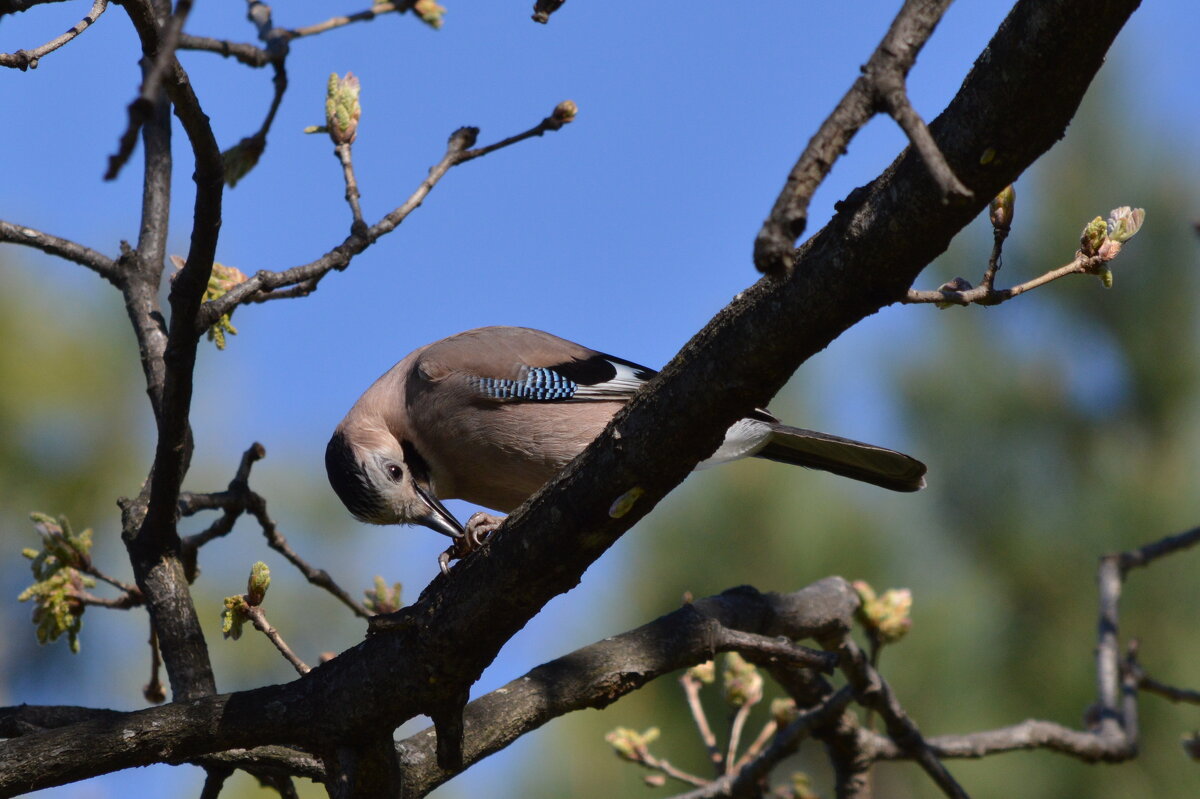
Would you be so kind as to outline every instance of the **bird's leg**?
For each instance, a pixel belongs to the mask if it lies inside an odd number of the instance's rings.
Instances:
[[[469,519],[466,526],[466,538],[470,546],[470,551],[480,548],[483,544],[500,525],[506,517],[493,515],[482,511],[476,511]]]
[[[482,547],[489,537],[500,525],[506,517],[493,515],[479,510],[470,517],[465,527],[464,535],[455,538],[451,547],[439,555],[438,560],[442,573],[449,576],[449,561],[460,559]]]

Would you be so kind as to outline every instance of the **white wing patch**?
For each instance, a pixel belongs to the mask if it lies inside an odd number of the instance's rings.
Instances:
[[[713,455],[696,466],[697,470],[703,469],[755,455],[766,445],[772,434],[772,429],[769,423],[755,419],[743,418],[729,427],[724,440]]]
[[[653,375],[652,371],[605,359],[616,371],[615,376],[603,382],[591,385],[578,385],[572,398],[590,400],[628,397],[637,392],[646,381],[645,375]]]

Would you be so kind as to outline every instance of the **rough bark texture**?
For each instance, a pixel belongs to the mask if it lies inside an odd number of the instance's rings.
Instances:
[[[458,565],[448,578],[437,577],[415,604],[393,617],[390,626],[292,683],[228,695],[201,697],[135,713],[101,717],[8,741],[0,749],[0,794],[10,795],[150,762],[176,762],[235,747],[284,744],[324,753],[335,778],[349,762],[378,755],[377,742],[414,714],[429,713],[442,720],[440,734],[465,729],[446,714],[509,639],[553,597],[575,586],[586,568],[711,452],[730,423],[773,396],[800,364],[863,318],[902,298],[917,275],[989,201],[1061,137],[1113,39],[1137,4],[1136,0],[1025,0],[1016,5],[948,108],[929,127],[950,168],[972,193],[972,199],[947,204],[928,167],[910,147],[874,182],[853,193],[830,224],[799,249],[793,269],[761,279],[716,316],[566,471],[512,515],[487,547]],[[175,290],[167,370],[160,443],[139,568],[155,570],[155,556],[173,558],[174,504],[186,455],[186,419],[196,311],[220,217],[209,144],[195,141],[201,194],[216,202],[216,212],[198,201],[192,252]],[[391,781],[426,779],[411,760],[396,775],[373,769],[365,788],[346,784],[345,795],[365,796]],[[148,595],[161,592],[164,612],[172,612],[170,595],[187,598],[179,570],[168,567],[161,587],[139,580]],[[163,648],[174,686],[193,644],[184,630]],[[164,79],[189,133],[189,88]],[[624,515],[609,515],[615,501],[637,488],[641,496]],[[437,749],[453,753],[461,741],[443,741]],[[466,755],[483,743],[470,740],[463,748]],[[177,699],[196,689],[175,687]],[[721,384],[723,392],[697,390]]]

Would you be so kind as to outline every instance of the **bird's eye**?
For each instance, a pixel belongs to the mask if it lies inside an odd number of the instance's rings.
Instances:
[[[399,482],[403,475],[403,469],[397,464],[393,463],[387,465],[386,469],[389,476],[393,481]]]

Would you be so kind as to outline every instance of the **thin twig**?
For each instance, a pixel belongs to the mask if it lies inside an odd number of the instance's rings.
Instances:
[[[345,198],[351,209],[353,218],[352,231],[360,231],[366,228],[359,200],[360,195],[353,167],[351,149],[351,143],[346,142],[335,145],[334,152],[343,168],[344,179],[346,187]]]
[[[1107,262],[1098,256],[1085,256],[1081,253],[1077,253],[1076,257],[1072,262],[1019,285],[1006,289],[997,290],[984,286],[963,290],[954,290],[949,288],[927,291],[910,289],[900,301],[905,304],[936,303],[946,303],[966,306],[971,304],[990,305],[997,305],[1012,299],[1028,291],[1072,274],[1095,274],[1097,269]]]
[[[267,50],[252,44],[192,35],[181,32],[178,42],[178,50],[209,52],[215,53],[224,57],[231,57],[245,65],[256,68],[261,68],[273,62],[273,57]]]
[[[276,629],[271,626],[267,620],[264,612],[261,607],[247,604],[244,610],[254,627],[267,636],[268,638],[296,670],[301,675],[307,674],[311,670],[290,648],[282,638]]]
[[[140,599],[141,595],[141,591],[136,586],[116,579],[111,577],[99,570],[96,566],[90,564],[84,570],[87,574],[100,580],[120,590],[125,593]]]
[[[96,596],[86,591],[78,591],[74,595],[83,605],[101,607],[112,609],[128,609],[142,604],[143,600],[140,593],[136,594],[125,594],[116,598],[106,598]]]
[[[995,225],[993,231],[993,249],[984,275],[980,286],[990,293],[993,289],[995,277],[1002,264],[1001,257],[1003,245],[1011,229],[1009,225]]]
[[[715,735],[712,730],[700,698],[700,691],[703,683],[692,675],[688,669],[680,676],[679,681],[684,690],[692,717],[717,776],[724,774],[724,756],[719,749]]]
[[[952,799],[968,799],[967,794],[948,771],[928,745],[916,725],[904,710],[888,684],[870,665],[867,657],[847,633],[841,637],[836,649],[841,657],[841,668],[857,699],[863,706],[877,711],[885,722],[890,736],[903,748],[910,752],[913,758],[926,772],[944,794]]]
[[[734,715],[730,728],[730,734],[725,762],[726,772],[737,762],[737,753],[742,733],[750,712],[756,702],[746,701],[740,705]]]
[[[119,138],[118,149],[110,158],[104,180],[114,180],[132,154],[139,130],[152,113],[155,98],[168,71],[179,68],[175,53],[183,26],[192,7],[192,0],[177,0],[175,10],[163,25],[156,42],[157,46],[151,66],[144,74],[138,97],[133,100],[128,107],[128,121],[126,129]]]
[[[761,752],[778,730],[778,724],[774,719],[770,719],[763,726],[758,735],[743,754],[732,767],[731,771],[736,773]]]
[[[696,790],[675,796],[673,799],[718,799],[722,797],[759,795],[756,791],[762,780],[785,758],[795,753],[802,741],[811,735],[813,731],[836,718],[854,698],[854,692],[847,686],[831,694],[811,709],[802,713],[778,734],[770,746],[760,755],[735,772],[730,773]]]
[[[36,68],[41,58],[68,43],[97,21],[101,14],[106,10],[108,0],[94,0],[92,8],[86,16],[65,32],[46,43],[32,50],[19,50],[13,53],[0,53],[0,66],[17,68],[23,71]]]
[[[361,618],[370,618],[372,614],[359,602],[355,600],[333,580],[325,570],[314,568],[294,552],[274,522],[267,513],[265,500],[255,493],[249,492],[246,505],[247,509],[258,521],[270,547],[281,554],[302,572],[309,582],[322,588],[332,594]]]
[[[0,242],[7,242],[31,247],[89,268],[114,285],[119,285],[121,277],[117,262],[97,251],[69,240],[65,239],[28,227],[0,220]]]
[[[948,202],[952,199],[967,199],[974,195],[956,176],[938,147],[925,123],[912,105],[907,95],[904,72],[891,67],[887,72],[874,76],[873,84],[876,97],[893,119],[897,122],[921,156],[942,193],[942,202]]]
[[[279,272],[260,271],[220,297],[205,303],[196,321],[197,334],[202,333],[223,315],[243,304],[265,301],[274,289],[303,284],[306,288],[295,296],[303,296],[314,291],[318,282],[332,270],[345,270],[354,257],[400,225],[408,215],[420,206],[429,193],[452,167],[549,131],[560,129],[567,121],[551,115],[529,130],[482,148],[471,150],[478,134],[478,128],[464,127],[454,132],[450,137],[447,149],[441,160],[430,169],[427,175],[404,203],[383,217],[380,221],[360,232],[353,232],[339,245],[314,262]]]
[[[396,3],[392,2],[376,3],[367,9],[350,15],[337,16],[316,24],[288,30],[287,35],[292,39],[315,35],[339,28],[356,22],[369,21],[379,16],[394,12],[402,13],[409,10],[413,3],[409,1]]]
[[[158,637],[152,623],[150,629],[150,636],[148,640],[151,653],[151,672],[149,681],[143,688],[143,695],[150,703],[159,704],[165,701],[166,695],[160,676],[162,661],[158,643]]]
[[[1128,574],[1132,569],[1147,566],[1159,558],[1193,547],[1200,542],[1200,526],[1184,532],[1167,537],[1134,550],[1123,552],[1119,557],[1119,564],[1122,577]]]

